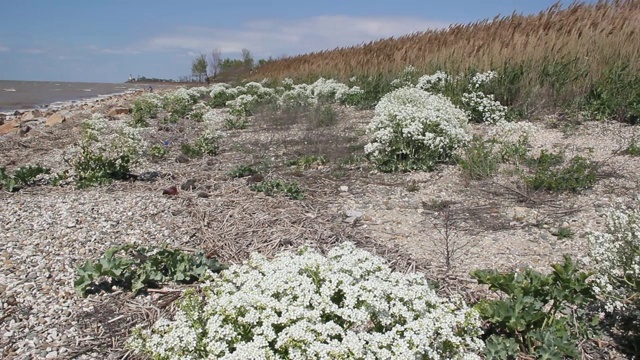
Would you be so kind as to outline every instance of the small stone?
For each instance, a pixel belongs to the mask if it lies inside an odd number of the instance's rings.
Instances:
[[[175,161],[179,163],[187,163],[191,160],[186,156],[187,155],[181,154],[176,157]]]
[[[347,223],[353,225],[355,224],[358,219],[357,217],[348,217],[342,222]]]
[[[165,195],[170,196],[174,196],[178,194],[178,191],[176,185],[172,186],[163,190],[162,194]]]
[[[196,188],[196,180],[194,179],[190,179],[181,184],[181,188],[183,191],[187,191],[192,190]]]
[[[46,359],[56,359],[58,355],[58,352],[56,351],[52,351],[48,353],[47,352]]]
[[[543,232],[539,235],[540,239],[545,241],[549,240],[549,235]]]
[[[206,192],[200,191],[202,192],[198,192],[197,195],[200,198],[208,198],[211,196]]]
[[[140,174],[137,178],[138,181],[143,181],[152,182],[157,180],[157,178],[161,175],[156,171],[148,171],[150,172],[145,172]]]
[[[130,113],[130,109],[128,108],[121,107],[117,107],[112,109],[106,114],[109,116],[115,116],[119,115],[128,114]]]
[[[340,192],[348,192],[349,188],[348,186],[340,186]]]
[[[66,119],[65,117],[57,113],[52,114],[54,115],[49,116],[45,123],[45,126],[53,126],[61,123],[65,121]]]
[[[30,272],[27,277],[27,279],[32,280],[36,279],[38,276],[39,275],[35,272]]]
[[[351,217],[359,218],[363,216],[363,213],[358,211],[353,210],[349,210],[345,212],[345,215],[350,218]]]

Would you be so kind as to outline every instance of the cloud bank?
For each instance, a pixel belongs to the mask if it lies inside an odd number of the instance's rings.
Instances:
[[[356,45],[378,39],[432,29],[446,28],[450,23],[422,19],[413,17],[359,17],[337,15],[333,16],[321,16],[303,19],[291,20],[263,19],[244,23],[242,27],[237,29],[210,27],[181,27],[173,32],[155,36],[143,42],[140,46],[142,51],[156,51],[208,52],[215,47],[225,53],[238,53],[244,48],[248,48],[255,54],[262,56],[270,55],[275,57],[285,54],[291,55],[346,46]]]

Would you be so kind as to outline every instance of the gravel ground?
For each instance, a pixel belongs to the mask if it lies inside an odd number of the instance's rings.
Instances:
[[[205,236],[226,236],[228,241],[240,237],[244,241],[235,247],[247,249],[266,246],[273,252],[281,248],[277,241],[287,238],[291,247],[296,237],[312,241],[337,238],[321,220],[357,231],[363,242],[376,241],[404,251],[428,276],[439,277],[445,271],[441,251],[442,212],[429,206],[446,200],[457,217],[454,227],[457,241],[468,244],[455,260],[455,277],[464,278],[470,269],[486,267],[508,269],[528,266],[543,270],[566,253],[578,256],[584,255],[586,231],[602,229],[602,213],[610,204],[631,202],[639,187],[640,158],[612,154],[628,145],[635,136],[635,129],[621,124],[589,122],[574,128],[550,129],[542,122],[532,139],[533,150],[563,148],[569,155],[586,153],[586,148],[593,148],[592,158],[603,162],[609,175],[602,178],[594,188],[579,195],[531,194],[532,201],[526,202],[514,192],[505,188],[515,186],[510,177],[498,176],[490,182],[464,182],[457,167],[449,166],[432,173],[380,174],[367,169],[355,171],[342,179],[326,179],[330,166],[307,170],[297,181],[310,192],[307,200],[295,204],[285,199],[272,199],[249,191],[243,179],[230,180],[225,174],[235,166],[246,163],[251,156],[244,152],[253,142],[269,144],[268,152],[273,152],[275,137],[249,129],[235,132],[222,146],[226,150],[212,161],[202,159],[186,163],[175,163],[173,152],[163,164],[146,164],[145,170],[156,170],[165,175],[156,183],[116,183],[111,186],[81,190],[43,186],[27,188],[15,193],[0,192],[0,356],[7,359],[120,358],[126,353],[121,347],[121,339],[134,324],[153,318],[162,294],[133,297],[120,291],[78,298],[73,286],[77,268],[88,258],[95,259],[111,246],[127,243],[199,249]],[[62,149],[77,137],[77,123],[65,123],[55,129],[36,129],[26,138],[0,139],[0,151],[11,146],[13,167],[40,162],[58,172],[64,164],[61,160]],[[211,197],[198,198],[196,190],[176,197],[162,196],[162,188],[194,178]],[[348,112],[347,127],[340,127],[341,135],[361,132],[371,112]],[[195,130],[187,123],[175,127],[171,133],[152,131],[148,142],[165,140],[166,136],[191,137]],[[560,226],[570,227],[577,235],[572,239],[556,239],[552,232]],[[269,155],[275,159],[284,157],[285,149]],[[484,126],[475,126],[475,132],[487,132]],[[410,184],[418,186],[408,191]]]

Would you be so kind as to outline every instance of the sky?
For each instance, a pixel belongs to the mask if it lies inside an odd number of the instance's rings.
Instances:
[[[130,75],[174,79],[190,74],[192,60],[200,54],[209,54],[214,47],[221,51],[223,58],[239,58],[241,49],[248,48],[256,59],[298,54],[360,44],[364,42],[431,29],[441,29],[453,24],[472,22],[501,15],[538,13],[552,5],[556,0],[455,0],[439,1],[417,0],[369,0],[365,1],[335,0],[310,1],[298,0],[97,0],[0,0],[0,80],[24,80],[102,82],[124,82]],[[567,6],[572,1],[561,1]]]

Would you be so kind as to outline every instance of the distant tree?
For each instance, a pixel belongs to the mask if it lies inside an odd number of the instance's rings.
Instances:
[[[241,50],[242,54],[242,61],[245,67],[249,68],[253,68],[254,64],[254,59],[249,49],[244,48]]]
[[[208,64],[209,66],[209,76],[214,77],[215,77],[219,74],[221,69],[222,55],[221,50],[217,48],[214,48],[211,52]]]
[[[197,76],[199,80],[199,81],[203,81],[204,79],[207,75],[207,62],[206,57],[203,53],[193,60],[192,65],[192,75]]]

